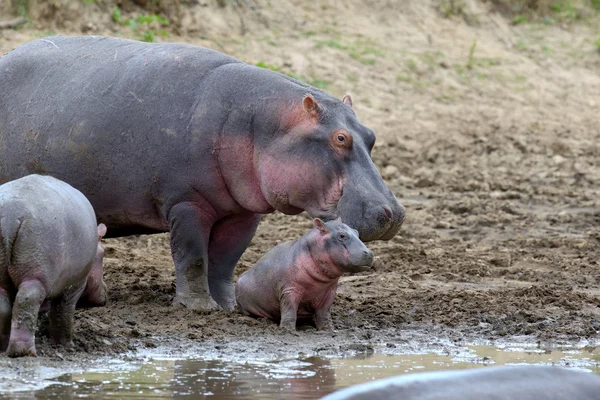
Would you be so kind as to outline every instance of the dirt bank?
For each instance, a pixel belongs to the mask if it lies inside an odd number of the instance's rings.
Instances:
[[[376,271],[343,278],[332,315],[337,333],[320,335],[307,327],[296,336],[280,335],[273,323],[226,312],[200,314],[170,305],[174,294],[174,271],[166,234],[106,240],[105,278],[111,292],[108,306],[76,313],[76,353],[108,354],[172,343],[248,343],[272,352],[290,342],[297,351],[329,347],[334,350],[364,342],[399,342],[418,333],[421,338],[444,337],[454,340],[496,339],[528,334],[529,340],[555,341],[597,338],[600,327],[600,186],[598,108],[600,104],[600,55],[593,43],[600,35],[597,15],[576,22],[557,16],[552,20],[513,25],[487,2],[468,1],[458,14],[440,12],[438,2],[318,1],[305,5],[284,1],[233,2],[238,6],[196,2],[167,26],[136,28],[113,22],[111,2],[101,2],[60,22],[43,17],[23,29],[0,31],[0,51],[5,52],[28,40],[51,33],[90,33],[141,37],[146,30],[169,30],[171,38],[155,34],[154,40],[195,43],[221,50],[243,60],[292,74],[339,96],[351,92],[358,117],[379,134],[373,157],[387,183],[407,207],[408,218],[400,234],[391,241],[370,243],[377,256]],[[296,239],[312,225],[308,216],[264,216],[257,234],[237,268],[237,275],[250,268],[265,251],[283,240]],[[38,343],[41,354],[58,357],[41,334]],[[145,12],[133,6],[123,9],[123,19],[134,18]]]

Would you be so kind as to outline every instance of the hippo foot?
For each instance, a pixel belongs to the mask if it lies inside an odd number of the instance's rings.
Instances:
[[[318,331],[327,332],[333,331],[334,330],[333,323],[330,321],[326,321],[328,322],[321,322],[316,324],[316,327]]]
[[[279,327],[282,331],[290,333],[296,333],[296,327],[295,323],[285,323],[281,322]]]
[[[21,342],[10,342],[7,351],[7,355],[12,358],[28,356],[35,357],[37,356],[35,345],[28,341]]]
[[[236,305],[235,292],[235,287],[233,283],[214,283],[210,288],[211,296],[217,303],[220,306],[227,311],[233,311]]]
[[[223,310],[228,311],[234,311],[236,306],[236,302],[235,299],[231,299],[230,301],[224,301],[226,302],[220,301],[219,300],[218,304]]]
[[[187,308],[191,310],[198,311],[214,311],[221,310],[221,308],[211,297],[205,298],[195,298],[184,296],[179,296],[179,295],[175,297],[174,302],[175,305],[182,305]]]
[[[67,349],[71,349],[75,346],[72,340],[68,338],[62,338],[64,337],[57,338],[51,337],[50,343],[54,346],[59,346],[63,347]]]

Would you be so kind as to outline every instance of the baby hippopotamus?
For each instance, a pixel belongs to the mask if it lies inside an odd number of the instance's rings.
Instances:
[[[0,186],[0,350],[6,349],[9,357],[36,356],[35,333],[40,306],[46,301],[50,302],[49,329],[52,344],[72,346],[72,328],[73,316],[76,306],[84,307],[103,306],[106,301],[106,288],[102,276],[102,260],[104,253],[100,240],[107,232],[104,224],[96,225],[96,217],[92,206],[83,194],[66,183],[48,176],[29,175]]]
[[[280,244],[269,251],[260,259],[255,267],[244,273],[238,279],[235,292],[237,304],[244,314],[270,318],[280,322],[280,327],[291,331],[295,330],[297,319],[314,318],[317,329],[323,330],[332,328],[330,310],[334,300],[339,278],[346,272],[360,272],[371,268],[373,261],[373,254],[358,237],[357,231],[342,223],[340,219],[325,222],[317,218],[313,220],[314,228],[298,240]]]

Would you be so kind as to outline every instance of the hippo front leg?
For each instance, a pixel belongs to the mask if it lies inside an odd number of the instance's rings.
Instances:
[[[86,283],[85,279],[84,281],[72,286],[67,290],[62,295],[52,299],[51,303],[51,307],[49,315],[49,331],[51,343],[55,345],[60,345],[66,347],[72,347],[72,330],[74,314],[77,302],[84,290]]]
[[[315,324],[317,329],[321,331],[333,329],[333,324],[331,318],[331,308],[335,298],[337,285],[336,284],[333,288],[329,289],[322,299],[320,303],[316,308],[314,318]]]
[[[256,214],[235,214],[227,217],[221,220],[213,226],[210,236],[209,249],[208,247],[209,260],[208,277],[210,292],[214,300],[222,307],[226,310],[233,310],[236,304],[235,295],[235,289],[233,279],[235,266],[250,243],[255,233],[260,221],[260,215]]]
[[[281,329],[292,332],[296,330],[297,317],[297,313],[299,305],[300,297],[297,293],[291,290],[284,290],[280,298],[280,305],[281,317],[279,325]]]
[[[39,309],[46,296],[46,291],[42,284],[38,281],[25,281],[19,285],[18,290],[13,308],[10,338],[7,350],[8,357],[36,356],[35,341],[35,334],[37,323]]]
[[[184,202],[176,205],[169,210],[168,217],[170,226],[171,250],[176,270],[176,293],[175,302],[194,310],[216,310],[220,307],[211,297],[208,284],[208,254],[207,247],[210,229],[213,222],[198,206],[190,202]]]

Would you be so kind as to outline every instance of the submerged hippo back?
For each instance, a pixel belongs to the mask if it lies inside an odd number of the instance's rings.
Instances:
[[[0,249],[0,262],[11,266],[28,265],[40,265],[54,269],[52,276],[69,276],[80,277],[85,271],[73,273],[75,269],[81,269],[89,263],[95,255],[97,246],[97,232],[95,215],[92,206],[83,194],[64,182],[48,176],[30,175],[0,186],[0,231],[2,238]]]

